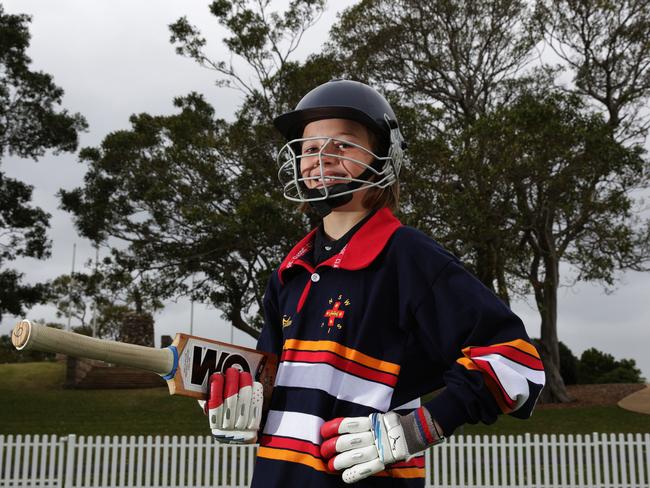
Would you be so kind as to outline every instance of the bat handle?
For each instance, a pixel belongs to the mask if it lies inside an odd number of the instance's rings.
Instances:
[[[21,350],[28,344],[30,336],[31,330],[31,323],[27,320],[22,320],[16,325],[12,331],[11,338],[12,343],[16,349]]]
[[[178,361],[177,354],[170,348],[160,349],[88,337],[83,335],[34,324],[24,319],[16,325],[12,332],[12,343],[18,350],[34,350],[64,354],[75,357],[95,359],[123,366],[149,370],[164,376],[174,375]]]

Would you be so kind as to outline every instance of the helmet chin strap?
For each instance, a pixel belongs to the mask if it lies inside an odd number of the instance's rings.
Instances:
[[[348,184],[334,184],[329,189],[329,195],[327,199],[323,200],[314,200],[308,202],[312,209],[322,218],[323,218],[330,214],[333,209],[346,204],[351,201],[353,196],[352,193],[347,193],[343,195],[337,195],[350,189]],[[308,198],[315,198],[322,197],[324,190],[314,189],[310,189],[306,191]]]
[[[312,209],[322,218],[330,214],[333,209],[344,205],[348,203],[352,200],[353,196],[352,192],[340,195],[342,193],[358,189],[363,183],[359,181],[348,183],[340,183],[332,185],[329,189],[329,195],[327,199],[323,200],[316,200],[308,202]],[[306,191],[308,198],[317,198],[323,196],[324,190],[314,189],[309,189]],[[361,180],[366,180],[371,177],[374,173],[368,168],[361,174],[357,178]],[[375,160],[371,165],[375,170],[381,163],[381,161]]]

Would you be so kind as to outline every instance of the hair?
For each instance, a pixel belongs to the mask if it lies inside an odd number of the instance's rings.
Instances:
[[[384,188],[372,187],[367,189],[362,201],[362,205],[367,209],[371,211],[379,210],[387,206],[393,212],[398,210],[399,206],[399,197],[400,193],[399,182],[397,178],[392,184]],[[388,153],[389,146],[381,141],[377,133],[366,126],[362,124],[367,132],[371,150],[374,154],[385,155]],[[309,202],[301,202],[298,207],[298,210],[303,213],[308,213],[313,212]],[[374,174],[370,179],[371,181],[375,176]]]
[[[387,206],[392,211],[397,211],[399,206],[399,193],[400,195],[399,181],[397,180],[389,186],[384,188],[373,187],[368,189],[362,201],[364,207],[370,210],[378,210]]]

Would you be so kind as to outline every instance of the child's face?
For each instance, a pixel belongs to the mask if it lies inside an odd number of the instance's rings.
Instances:
[[[347,178],[356,178],[367,168],[346,158],[357,160],[368,165],[375,159],[371,153],[371,138],[368,129],[358,122],[346,119],[323,119],[309,123],[305,128],[302,137],[307,138],[316,137],[320,138],[302,142],[302,156],[300,160],[300,170],[302,178],[315,178],[304,181],[309,189],[345,182],[337,179],[332,180],[327,178],[329,176]],[[345,142],[356,144],[368,150],[365,150]],[[322,179],[320,160],[323,162]]]

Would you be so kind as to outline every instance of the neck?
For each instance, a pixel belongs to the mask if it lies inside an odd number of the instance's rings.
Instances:
[[[323,219],[324,230],[326,235],[333,240],[338,240],[343,236],[353,227],[371,212],[367,209],[363,208],[362,209],[350,210],[334,210]]]

